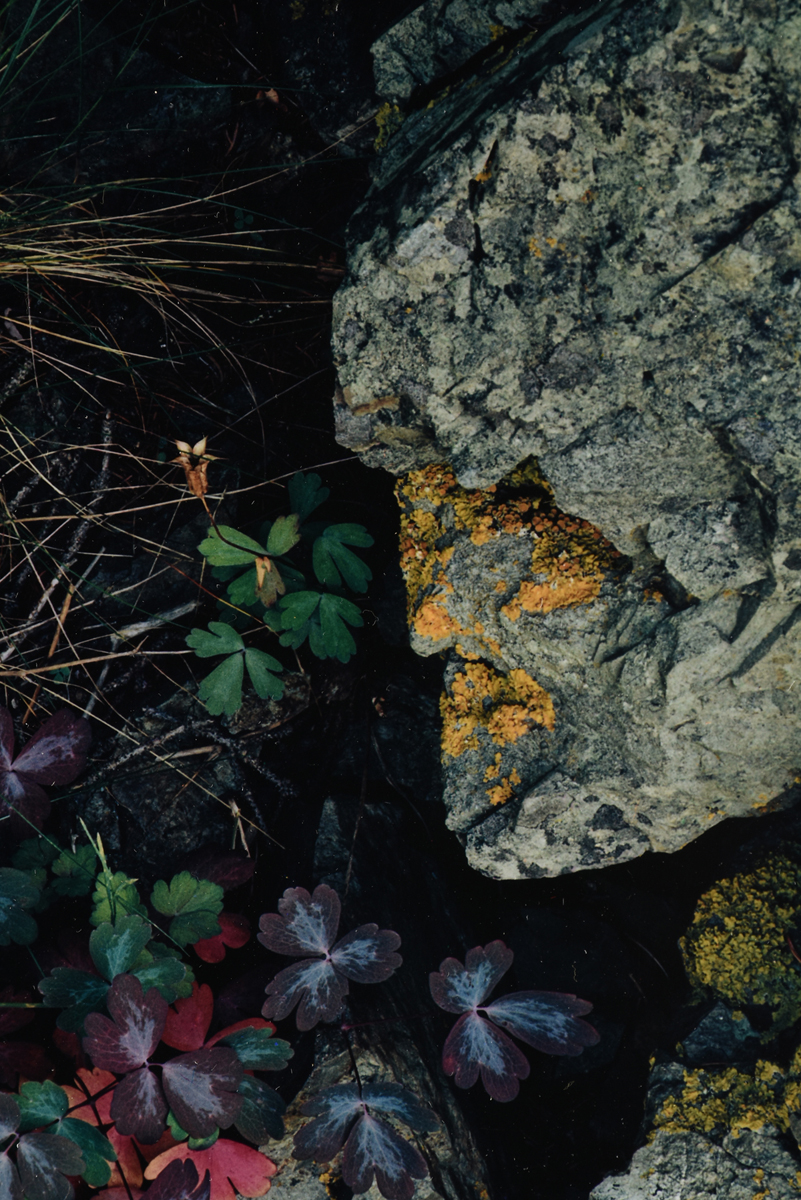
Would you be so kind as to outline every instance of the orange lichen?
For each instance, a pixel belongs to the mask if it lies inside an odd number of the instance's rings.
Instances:
[[[459,629],[458,623],[450,616],[444,606],[445,602],[445,596],[438,595],[424,602],[413,617],[413,627],[419,635],[436,641],[444,639]]]
[[[537,724],[551,731],[555,724],[555,713],[552,701],[547,692],[521,668],[503,675],[484,663],[466,663],[464,671],[457,672],[450,686],[450,694],[442,695],[440,708],[443,720],[442,741],[443,753],[456,758],[467,750],[479,748],[479,733],[483,730],[497,746],[503,746],[515,742]]]

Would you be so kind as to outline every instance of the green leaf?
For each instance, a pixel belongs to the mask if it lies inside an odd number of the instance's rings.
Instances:
[[[272,607],[278,597],[287,591],[282,577],[274,561],[268,558],[263,561],[264,570],[261,576],[261,584],[258,583],[258,567],[257,571],[257,582],[256,595],[266,609]]]
[[[194,627],[185,640],[187,645],[200,657],[204,658],[237,652],[243,649],[244,643],[240,635],[227,622],[211,621],[208,625],[209,632]]]
[[[284,682],[276,677],[276,672],[283,672],[283,665],[269,654],[254,648],[248,648],[245,652],[244,658],[250,679],[258,696],[263,699],[270,697],[280,699],[283,694]]]
[[[235,653],[218,665],[201,683],[198,690],[198,697],[206,706],[210,714],[231,716],[242,706],[242,685],[244,673],[243,657],[241,653]]]
[[[255,557],[266,554],[266,549],[253,539],[226,525],[217,526],[222,538],[213,527],[209,529],[207,537],[197,548],[212,566],[246,565]]]
[[[173,917],[169,929],[170,936],[176,941],[183,945],[214,936],[221,931],[216,918],[223,909],[223,887],[207,880],[194,878],[188,871],[183,871],[174,877],[169,885],[163,880],[156,882],[150,901],[159,913]]]
[[[116,975],[125,973],[136,961],[152,936],[152,927],[137,914],[118,915],[115,924],[104,923],[97,927],[90,936],[89,947],[92,958],[99,971],[111,982]]]
[[[354,545],[365,547],[373,545],[373,539],[361,525],[355,524],[329,525],[316,540],[313,549],[313,567],[318,580],[327,587],[340,587],[343,578],[352,591],[365,592],[373,573],[347,546]]]
[[[268,1138],[279,1139],[284,1136],[284,1126],[282,1118],[286,1108],[285,1103],[275,1090],[253,1076],[245,1075],[237,1091],[243,1098],[242,1106],[235,1120],[235,1125],[240,1134],[247,1140],[257,1145],[263,1144]]]
[[[187,1148],[190,1150],[204,1150],[210,1147],[217,1141],[220,1131],[218,1127],[213,1133],[206,1137],[187,1137]]]
[[[233,1049],[245,1070],[281,1070],[294,1054],[288,1042],[273,1037],[273,1029],[245,1027],[229,1034],[225,1037],[218,1040],[215,1044]]]
[[[288,516],[281,516],[276,519],[270,530],[267,542],[267,550],[270,555],[279,556],[285,554],[295,546],[300,539],[299,527],[300,519],[298,513],[294,512]]]
[[[56,859],[60,852],[60,848],[42,837],[34,837],[23,840],[17,849],[12,859],[12,866],[21,871],[28,871],[46,867]]]
[[[288,487],[290,502],[292,511],[297,514],[302,522],[321,504],[330,496],[330,489],[321,485],[321,478],[314,472],[306,474],[297,472],[290,481]]]
[[[107,981],[95,975],[74,968],[58,967],[39,982],[38,989],[42,995],[45,1005],[64,1009],[57,1020],[58,1027],[64,1030],[81,1033],[85,1016],[90,1012],[103,1009],[109,986]]]
[[[173,1137],[178,1143],[188,1139],[188,1133],[180,1126],[171,1110],[167,1113],[166,1121],[169,1129]]]
[[[65,1091],[50,1080],[42,1083],[32,1082],[24,1083],[21,1087],[17,1100],[21,1114],[18,1129],[20,1133],[48,1125],[64,1116],[69,1108],[69,1099]]]
[[[255,566],[233,580],[227,587],[227,594],[231,602],[241,607],[253,606],[257,599],[257,575]]]
[[[345,624],[357,627],[363,626],[363,620],[357,606],[344,598],[329,594],[321,596],[319,611],[320,626],[326,654],[320,654],[310,634],[310,645],[318,657],[335,657],[344,663],[355,653],[356,648],[355,643]]]
[[[38,929],[35,920],[24,910],[36,904],[39,899],[40,891],[25,872],[12,868],[0,868],[0,946],[9,945],[12,941],[25,946],[36,940]]]
[[[161,957],[143,965],[132,968],[129,973],[136,976],[139,980],[145,993],[154,986],[168,1003],[172,1003],[177,999],[191,995],[193,976],[190,969],[179,959],[171,957]]]
[[[52,866],[52,872],[57,878],[52,882],[50,890],[58,896],[73,897],[87,895],[93,886],[98,864],[96,852],[90,844],[77,847],[75,852],[63,850]]]
[[[85,1164],[82,1177],[88,1185],[95,1188],[104,1186],[109,1180],[111,1173],[109,1163],[117,1160],[117,1154],[111,1143],[97,1128],[85,1121],[67,1117],[58,1123],[55,1132],[71,1140],[81,1149]]]
[[[105,922],[112,922],[117,915],[127,915],[135,913],[147,918],[147,911],[140,899],[134,881],[122,872],[108,873],[104,872],[98,875],[96,888],[93,894],[94,907],[89,921],[92,925],[97,926]]]
[[[297,629],[307,621],[318,606],[321,596],[319,592],[313,591],[299,591],[286,596],[280,602],[283,628],[288,630]]]

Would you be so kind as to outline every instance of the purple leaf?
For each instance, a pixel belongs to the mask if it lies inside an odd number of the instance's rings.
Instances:
[[[402,957],[394,952],[400,944],[401,940],[398,934],[389,930],[379,930],[376,924],[365,924],[340,939],[331,952],[330,958],[336,969],[349,979],[363,983],[377,983],[388,979],[402,964]]]
[[[398,1084],[365,1084],[362,1089],[362,1097],[369,1109],[387,1113],[399,1119],[417,1132],[432,1132],[440,1127],[440,1120],[428,1107],[421,1103],[413,1093]]]
[[[168,1107],[159,1080],[148,1067],[143,1067],[126,1075],[115,1087],[111,1104],[110,1113],[120,1134],[134,1137],[143,1144],[154,1144],[165,1131]]]
[[[297,1028],[302,1031],[310,1030],[321,1020],[334,1021],[342,1009],[344,999],[349,990],[347,979],[338,973],[330,961],[322,959],[306,959],[283,970],[266,986],[267,998],[261,1013],[267,1019],[278,1020],[288,1015],[295,1005],[299,1004],[296,1020]]]
[[[0,815],[12,808],[22,816],[12,815],[12,825],[21,831],[28,828],[23,817],[40,828],[49,812],[50,804],[42,785],[51,786],[72,782],[84,767],[91,736],[89,723],[68,709],[61,710],[47,719],[19,755],[13,760],[13,723],[10,711],[0,706]]]
[[[245,1073],[234,1049],[215,1047],[202,1049],[181,1055],[164,1064],[162,1075],[162,1083],[171,1109],[178,1123],[193,1137],[208,1137],[218,1128],[229,1128],[238,1115],[244,1099],[236,1093]]]
[[[279,914],[263,914],[259,923],[261,932],[257,938],[265,947],[275,952],[289,956],[301,956],[309,954],[327,954],[336,936],[340,917],[341,906],[337,892],[325,885],[319,885],[311,896],[304,888],[287,888],[278,904]]]
[[[20,1140],[17,1152],[17,1165],[23,1191],[28,1200],[72,1200],[74,1190],[66,1175],[78,1175],[86,1169],[84,1159],[76,1143],[63,1136],[36,1132],[25,1134]]]
[[[267,999],[261,1011],[266,1019],[282,1019],[298,1004],[297,1027],[301,1030],[309,1030],[321,1020],[332,1021],[338,1016],[349,990],[348,979],[364,983],[380,982],[388,978],[403,962],[395,952],[400,943],[400,937],[392,931],[379,929],[375,924],[364,925],[349,933],[332,947],[339,923],[340,903],[337,893],[325,885],[319,885],[311,896],[304,888],[287,889],[278,905],[279,914],[264,914],[260,919],[258,940],[271,951],[292,956],[317,955],[280,972],[267,987]]]
[[[208,845],[190,853],[182,859],[182,866],[197,879],[203,879],[218,884],[226,891],[240,886],[250,880],[255,870],[254,860],[246,855],[242,850],[224,850],[214,846]]]
[[[0,1157],[0,1195],[8,1200],[23,1200],[22,1186],[17,1169],[5,1152]]]
[[[202,1183],[198,1183],[198,1171],[192,1159],[176,1159],[169,1163],[159,1174],[147,1192],[147,1200],[209,1200],[211,1187],[209,1170],[206,1171]]]
[[[317,1118],[301,1128],[294,1137],[293,1156],[298,1159],[313,1159],[319,1162],[329,1162],[343,1146],[348,1131],[354,1121],[365,1109],[355,1083],[327,1088],[301,1107],[301,1113]]]
[[[428,1173],[427,1164],[417,1149],[395,1132],[389,1125],[365,1112],[357,1122],[345,1145],[342,1163],[342,1176],[345,1183],[356,1193],[366,1192],[371,1186],[374,1176],[380,1192],[388,1200],[411,1200],[415,1188],[414,1179],[423,1179]]]
[[[494,1023],[524,1042],[545,1053],[574,1056],[580,1054],[585,1047],[597,1044],[599,1036],[593,1026],[577,1018],[592,1010],[591,1004],[572,995],[540,991],[525,991],[513,993],[494,1002],[486,1008],[486,1014]]]
[[[211,1189],[210,1171],[206,1170],[203,1181],[199,1183],[197,1170],[192,1160],[173,1160],[160,1174],[147,1193],[149,1200],[209,1200]]]
[[[494,1100],[509,1101],[517,1096],[519,1089],[518,1080],[528,1078],[530,1068],[527,1059],[510,1039],[474,1011],[461,1016],[453,1027],[446,1041],[443,1053],[443,1068],[446,1074],[453,1075],[455,1084],[462,1088],[472,1087],[480,1074],[486,1090]]]
[[[485,1006],[484,1001],[513,961],[513,953],[499,939],[484,947],[475,947],[467,953],[464,966],[453,957],[443,961],[438,972],[432,972],[429,979],[433,1000],[446,1011],[462,1013],[446,1040],[443,1055],[443,1068],[460,1087],[472,1087],[480,1074],[486,1090],[496,1100],[509,1101],[519,1093],[519,1080],[528,1077],[530,1064],[501,1028],[547,1054],[577,1055],[600,1039],[594,1028],[578,1018],[592,1010],[593,1005],[570,994],[536,991],[513,993]]]
[[[454,1013],[466,1012],[480,1005],[494,988],[512,964],[514,954],[501,940],[490,943],[486,948],[476,947],[467,953],[464,966],[455,958],[448,958],[441,963],[439,972],[431,972],[429,979],[431,992],[435,1003],[445,1010]]]
[[[135,976],[123,974],[115,978],[107,994],[107,1006],[112,1019],[97,1013],[88,1013],[84,1023],[88,1036],[83,1039],[83,1048],[98,1068],[115,1072],[125,1072],[144,1065],[159,1043],[165,1025],[168,1004],[154,987],[144,994],[140,981]]]

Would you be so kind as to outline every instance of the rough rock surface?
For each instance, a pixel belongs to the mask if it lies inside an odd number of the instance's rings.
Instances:
[[[801,430],[798,291],[801,286],[801,208],[798,191],[801,14],[791,0],[637,4],[606,0],[537,38],[524,38],[404,121],[380,161],[371,193],[351,225],[350,273],[336,299],[334,349],[338,372],[337,437],[369,463],[401,474],[413,643],[421,653],[452,649],[446,672],[443,756],[449,817],[476,868],[502,878],[556,874],[681,846],[724,817],[759,811],[791,786],[798,763],[799,600],[801,596]],[[535,455],[549,498],[509,473]],[[509,503],[540,503],[509,517]]]

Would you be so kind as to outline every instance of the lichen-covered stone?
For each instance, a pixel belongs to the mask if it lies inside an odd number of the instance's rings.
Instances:
[[[444,760],[449,823],[462,836],[472,865],[503,878],[551,874],[619,861],[651,849],[675,850],[726,816],[765,811],[795,780],[801,652],[801,372],[796,348],[801,342],[801,213],[796,176],[801,140],[795,115],[801,95],[801,14],[791,0],[636,4],[604,0],[543,34],[501,48],[404,121],[381,156],[373,188],[352,224],[349,275],[335,301],[338,437],[368,462],[401,475],[402,553],[409,589],[412,644],[422,654],[447,650]],[[500,746],[482,720],[460,741],[460,721],[500,702],[529,730]],[[549,698],[514,700],[512,673],[520,671]],[[509,472],[536,455],[540,480],[511,486]]]

